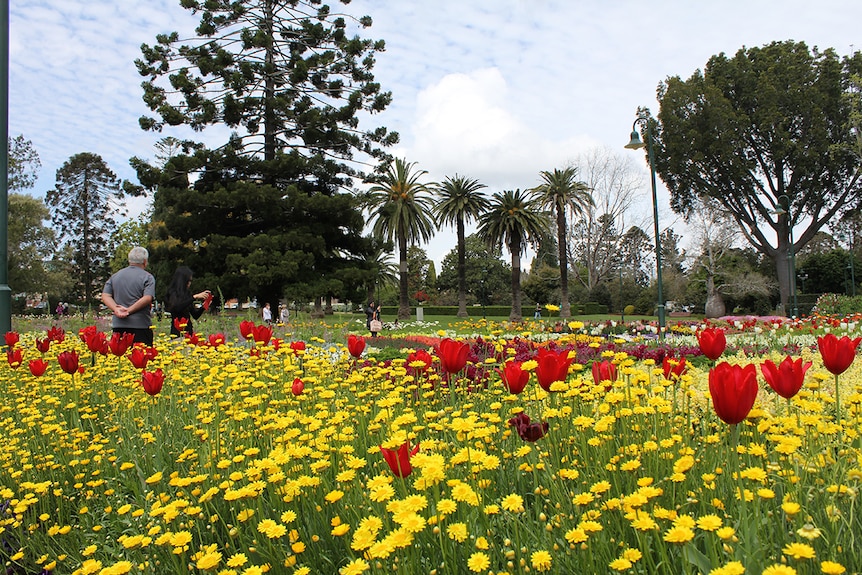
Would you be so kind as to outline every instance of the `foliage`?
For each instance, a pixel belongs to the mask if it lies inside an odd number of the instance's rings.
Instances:
[[[13,138],[9,138],[7,151],[8,159],[7,190],[16,191],[34,187],[38,175],[38,169],[42,166],[38,153],[30,140],[26,140],[22,134]]]
[[[560,318],[566,318],[570,316],[569,284],[569,274],[568,270],[569,258],[567,245],[567,222],[569,217],[576,217],[585,213],[588,208],[595,205],[589,186],[584,182],[578,180],[578,169],[572,166],[562,169],[556,169],[552,172],[548,171],[541,171],[542,184],[530,190],[535,194],[538,201],[544,208],[549,209],[556,219],[559,274],[562,307],[560,313]]]
[[[57,238],[73,248],[77,296],[87,304],[94,302],[110,272],[110,238],[117,225],[117,218],[125,215],[122,201],[125,196],[120,181],[99,155],[90,153],[79,153],[68,159],[57,172],[55,187],[47,192],[45,201],[50,211],[51,219],[55,229],[59,231]]]
[[[750,244],[773,261],[781,290],[781,301],[786,305],[790,291],[787,256],[793,235],[793,252],[799,252],[823,226],[860,201],[862,190],[858,180],[860,158],[851,126],[851,107],[845,97],[849,76],[862,69],[862,53],[840,59],[834,50],[810,50],[804,43],[788,41],[738,51],[732,58],[722,54],[710,58],[703,72],[697,70],[687,81],[674,76],[659,86],[660,111],[655,131],[655,166],[670,191],[672,208],[681,214],[691,210],[699,194],[713,198],[732,216]]]
[[[396,143],[398,138],[383,127],[361,132],[358,117],[384,110],[392,97],[373,81],[372,69],[376,52],[383,49],[383,43],[350,35],[351,24],[366,28],[372,21],[334,12],[315,1],[280,3],[264,0],[219,3],[188,0],[182,5],[201,17],[196,38],[180,42],[178,33],[158,35],[155,46],[142,45],[142,58],[135,63],[144,79],[144,101],[156,116],[141,118],[142,129],[153,130],[184,126],[199,131],[214,125],[231,129],[230,139],[214,150],[186,140],[166,143],[156,165],[133,159],[143,186],[155,189],[152,241],[158,283],[164,283],[178,263],[187,265],[211,285],[220,285],[225,294],[275,303],[282,297],[306,301],[319,297],[352,296],[374,284],[380,270],[370,268],[371,241],[361,236],[364,223],[355,198],[342,190],[353,185],[357,163],[386,156],[379,147]]]
[[[506,302],[510,296],[508,292],[508,281],[511,276],[511,269],[501,258],[501,250],[497,248],[489,249],[486,244],[477,234],[471,234],[465,238],[465,280],[468,287],[469,303],[476,302],[488,304]],[[442,262],[440,273],[437,278],[437,289],[444,291],[457,291],[459,283],[457,270],[458,254],[457,247],[446,254]]]
[[[459,316],[466,317],[467,288],[466,269],[466,244],[465,227],[466,223],[476,220],[487,210],[490,204],[480,190],[487,187],[476,180],[455,174],[454,178],[447,176],[443,182],[436,189],[437,197],[434,207],[434,213],[440,224],[456,225],[456,272],[458,280],[457,290],[458,294]]]
[[[520,263],[522,251],[528,244],[537,245],[540,239],[548,235],[550,230],[547,215],[542,209],[537,200],[518,190],[507,190],[493,195],[489,209],[480,218],[478,234],[488,245],[499,249],[502,245],[506,246],[511,255],[512,269],[511,279],[512,309],[510,317],[511,321],[519,321],[521,317]]]
[[[433,234],[434,226],[433,208],[430,197],[432,185],[420,182],[420,178],[428,173],[424,170],[415,169],[415,163],[397,157],[389,166],[387,170],[366,193],[365,204],[370,211],[375,236],[394,241],[398,249],[399,269],[399,307],[398,318],[403,319],[409,318],[409,278],[408,247],[421,241],[428,241]]]
[[[824,315],[846,316],[858,313],[862,306],[862,294],[855,296],[848,296],[843,294],[827,293],[823,293],[817,300],[813,310],[819,314]]]

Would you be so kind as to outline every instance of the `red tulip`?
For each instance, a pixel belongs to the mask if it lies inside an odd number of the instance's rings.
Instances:
[[[118,357],[125,355],[126,351],[134,344],[134,334],[130,333],[124,333],[114,332],[108,344],[108,347],[112,354]]]
[[[432,363],[432,356],[424,349],[420,349],[408,354],[406,365],[407,368],[415,377],[422,373],[426,372]]]
[[[679,379],[687,369],[685,357],[676,358],[664,356],[662,365],[664,378],[667,380]]]
[[[305,351],[306,349],[306,345],[304,341],[295,341],[290,344],[291,349],[295,352]]]
[[[262,345],[267,345],[270,341],[272,337],[273,332],[273,328],[269,326],[263,324],[258,326],[254,326],[252,333],[253,339],[256,343],[260,343]]]
[[[189,322],[188,318],[178,317],[173,319],[173,326],[176,330],[176,331],[181,333],[185,332]]]
[[[804,365],[801,358],[794,361],[789,355],[777,366],[770,360],[766,360],[761,366],[761,371],[766,381],[775,392],[782,397],[789,399],[796,395],[803,385],[805,374],[808,369],[813,363],[807,361]]]
[[[19,335],[17,332],[9,331],[5,333],[5,341],[6,345],[10,348],[14,347],[19,341]]]
[[[17,369],[23,362],[23,353],[21,348],[17,347],[14,348],[10,347],[7,351],[7,360],[9,364],[12,368]]]
[[[703,354],[711,360],[717,360],[723,353],[726,347],[726,339],[724,330],[717,328],[710,327],[698,332],[697,337],[700,348]]]
[[[361,336],[350,334],[348,337],[347,347],[349,352],[351,356],[358,359],[361,355],[365,348],[366,344],[365,338]]]
[[[106,356],[108,352],[108,340],[104,332],[96,331],[88,332],[85,342],[89,350],[93,353],[99,353]]]
[[[165,377],[165,376],[161,368],[157,368],[154,372],[142,371],[142,385],[146,393],[152,396],[158,395],[162,389]]]
[[[47,360],[41,358],[39,359],[30,360],[29,365],[29,369],[32,375],[36,377],[42,376],[45,372],[49,364]]]
[[[271,343],[274,350],[277,351],[279,350],[282,343],[282,340],[279,338],[273,338]]]
[[[211,347],[217,348],[221,345],[225,343],[225,337],[223,333],[216,333],[214,334],[210,334],[208,338],[208,342]]]
[[[729,424],[736,424],[744,420],[752,409],[758,392],[757,373],[754,364],[749,364],[743,367],[738,365],[731,365],[726,362],[722,362],[709,371],[709,389],[715,411],[720,419]]]
[[[57,360],[62,370],[69,374],[73,374],[78,371],[79,363],[79,357],[77,351],[65,351],[58,354]]]
[[[522,362],[511,361],[505,364],[504,369],[498,370],[505,388],[512,394],[520,394],[524,389],[530,378],[530,372],[522,370]]]
[[[78,333],[80,340],[85,343],[93,336],[91,335],[99,331],[95,325],[91,325],[80,329]]]
[[[304,390],[304,382],[298,377],[294,379],[291,390],[293,395],[298,396],[302,394]]]
[[[255,325],[254,321],[247,320],[240,322],[240,332],[243,338],[247,340],[251,338],[252,334]]]
[[[618,376],[617,366],[609,360],[603,361],[594,361],[592,365],[592,372],[595,383],[599,385],[603,382],[609,381],[612,382],[617,380]],[[607,388],[611,387],[606,385]]]
[[[418,453],[420,447],[418,443],[411,451],[409,439],[396,450],[387,449],[381,446],[380,450],[386,462],[395,476],[402,478],[409,476],[412,472],[412,467],[410,462],[410,458]]]
[[[135,346],[132,350],[128,357],[133,366],[138,369],[145,369],[147,363],[150,359],[144,348],[139,346]]]
[[[35,344],[38,351],[43,354],[49,351],[51,342],[50,338],[41,339],[36,337]]]
[[[568,357],[568,351],[562,350],[558,351],[554,351],[544,348],[540,348],[535,359],[537,363],[535,371],[538,383],[545,391],[549,391],[552,384],[558,381],[563,382],[567,381],[569,368],[573,360]]]
[[[531,421],[530,417],[523,412],[520,412],[514,417],[508,420],[508,424],[515,427],[518,434],[523,440],[530,442],[534,442],[544,436],[548,432],[549,426],[548,422],[543,422],[539,423]]]
[[[450,338],[444,338],[438,345],[437,354],[441,362],[442,369],[447,373],[452,374],[460,372],[465,367],[470,347],[468,343],[456,341]]]
[[[823,361],[824,367],[834,375],[839,375],[848,369],[855,359],[856,350],[862,340],[862,336],[852,339],[847,336],[839,338],[832,334],[828,334],[818,338],[818,347]]]
[[[48,339],[56,343],[62,343],[65,338],[65,331],[61,327],[57,326],[53,326],[47,330]]]

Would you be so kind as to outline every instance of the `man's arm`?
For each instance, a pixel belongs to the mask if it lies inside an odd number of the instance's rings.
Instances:
[[[153,297],[150,295],[145,295],[140,298],[134,303],[126,309],[127,314],[132,314],[147,308],[151,305],[153,301]]]
[[[104,292],[101,294],[101,298],[106,307],[111,310],[114,315],[120,318],[124,318],[128,316],[130,312],[123,306],[118,305],[114,299],[111,294]]]

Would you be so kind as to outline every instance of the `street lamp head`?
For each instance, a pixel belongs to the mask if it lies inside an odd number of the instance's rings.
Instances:
[[[631,149],[636,150],[644,148],[645,144],[640,140],[639,133],[634,129],[631,134],[631,138],[629,143],[624,146],[627,149]]]

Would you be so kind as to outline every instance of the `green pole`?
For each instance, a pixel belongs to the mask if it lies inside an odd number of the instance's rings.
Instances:
[[[8,284],[8,74],[9,52],[9,0],[0,0],[0,141],[4,150],[0,156],[0,333],[11,331],[11,290]]]

